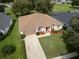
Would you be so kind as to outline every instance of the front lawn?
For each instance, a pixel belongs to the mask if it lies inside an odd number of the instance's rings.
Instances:
[[[64,42],[63,43],[62,34],[53,34],[53,35],[41,38],[39,38],[39,40],[46,55],[48,59],[52,58],[53,57],[59,56],[67,53],[69,51],[67,51],[65,46],[66,46]]]
[[[72,7],[71,4],[56,4],[52,10],[55,12],[65,12],[70,11],[75,9],[71,8]]]

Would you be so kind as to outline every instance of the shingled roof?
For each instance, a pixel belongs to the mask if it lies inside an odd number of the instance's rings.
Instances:
[[[40,13],[36,13],[32,14],[24,16],[19,17],[19,30],[20,32],[24,32],[26,34],[35,33],[37,27],[38,28],[40,26],[46,27],[54,25],[58,25],[62,24],[62,23],[53,18],[48,15]]]
[[[12,22],[11,17],[8,16],[4,13],[0,13],[0,30],[4,30],[8,27],[9,27],[11,20]]]

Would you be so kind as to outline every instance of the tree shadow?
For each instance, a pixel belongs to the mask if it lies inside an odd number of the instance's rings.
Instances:
[[[73,7],[69,7],[72,9],[79,9],[79,6],[71,6]]]
[[[16,22],[15,18],[13,21],[12,19],[12,23],[10,27],[8,32],[6,32],[8,33],[4,35],[0,40],[1,41],[2,41],[6,38],[11,35],[12,32]]]

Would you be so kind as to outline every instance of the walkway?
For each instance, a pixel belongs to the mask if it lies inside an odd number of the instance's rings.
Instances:
[[[78,53],[76,52],[74,52],[72,53],[60,56],[53,58],[51,59],[69,59],[74,57],[78,55]]]
[[[47,59],[44,53],[39,41],[36,35],[27,35],[25,39],[24,38],[25,42],[26,50],[27,55],[27,59]]]

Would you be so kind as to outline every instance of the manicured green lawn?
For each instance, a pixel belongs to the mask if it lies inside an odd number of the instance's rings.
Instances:
[[[46,55],[48,59],[52,58],[53,57],[59,56],[63,54],[65,54],[69,51],[67,51],[65,46],[66,46],[64,42],[63,43],[62,34],[53,34],[53,35],[41,38],[39,38],[39,40]]]
[[[54,9],[51,9],[55,12],[65,12],[70,11],[75,9],[70,8],[72,7],[71,4],[56,4],[54,7]]]
[[[3,39],[5,40],[0,41],[0,59],[26,59],[25,56],[24,46],[21,39],[19,37],[18,24],[18,20],[15,16],[14,14],[10,14],[11,18],[12,16],[13,22],[13,23],[11,27],[9,33],[8,31],[8,35]],[[16,47],[16,51],[12,54],[6,57],[3,57],[1,53],[1,48],[5,45],[14,45]]]

